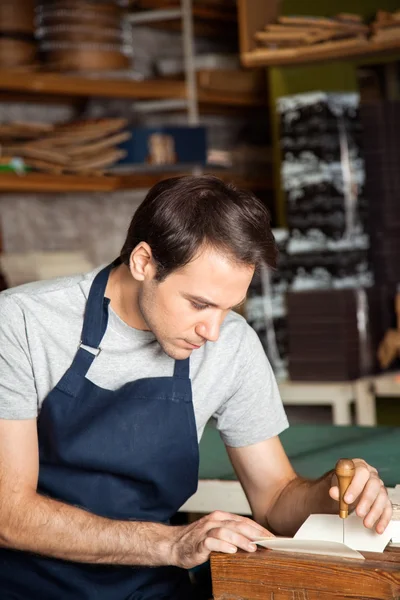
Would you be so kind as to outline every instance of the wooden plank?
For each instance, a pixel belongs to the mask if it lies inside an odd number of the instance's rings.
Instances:
[[[396,600],[400,597],[400,551],[390,549],[382,553],[364,553],[365,560],[346,559],[281,552],[258,549],[256,553],[247,553],[239,551],[234,555],[215,553],[211,554],[211,563],[214,600],[261,600],[262,598],[274,600]]]
[[[148,80],[138,81],[117,79],[91,78],[80,76],[55,73],[35,72],[29,71],[25,72],[19,71],[0,70],[0,90],[27,92],[35,94],[54,94],[84,97],[89,96],[94,96],[114,98],[118,97],[134,99],[186,98],[185,82],[181,81],[169,80]]]
[[[192,8],[193,16],[196,19],[202,19],[220,22],[231,22],[235,23],[237,19],[234,3],[212,2],[198,2],[194,1]],[[179,0],[178,1],[168,0],[164,1],[156,0],[142,0],[136,4],[138,9],[147,10],[179,8],[180,6]]]
[[[241,57],[242,63],[248,67],[287,66],[291,65],[308,64],[320,61],[333,60],[360,59],[360,60],[377,58],[391,52],[400,51],[400,40],[392,40],[376,42],[371,41],[367,41],[359,43],[350,40],[348,44],[344,44],[344,42],[333,42],[312,46],[313,50],[301,48],[295,49],[294,48],[270,51],[263,49],[258,49],[251,52],[244,53]]]
[[[85,191],[92,192],[103,192],[112,191],[119,188],[119,178],[114,176],[72,175],[57,175],[46,173],[35,172],[24,175],[17,175],[13,173],[0,172],[0,192],[13,193],[38,193],[79,192]]]
[[[17,99],[16,93],[22,94],[20,100],[26,100],[28,96],[33,100],[50,102],[52,95],[59,101],[65,94],[65,101],[83,98],[89,96],[129,98],[133,100],[138,99],[162,99],[166,98],[179,99],[186,99],[186,86],[183,80],[168,79],[133,81],[95,79],[51,73],[26,72],[4,71],[0,70],[0,91],[11,92],[12,98]],[[236,107],[245,107],[260,106],[265,103],[265,98],[255,93],[233,94],[221,91],[205,90],[199,89],[199,103],[205,105],[215,104]]]
[[[60,175],[49,173],[34,172],[23,175],[17,175],[13,173],[0,172],[0,193],[56,193],[67,192],[71,193],[80,192],[108,192],[125,189],[148,189],[160,181],[173,176],[190,174],[190,170],[183,168],[178,172],[169,171],[153,173],[136,173],[128,175]],[[229,171],[213,171],[205,168],[206,173],[215,175],[225,181],[231,181],[242,188],[257,191],[271,189],[272,183],[270,174],[259,178],[247,178]]]

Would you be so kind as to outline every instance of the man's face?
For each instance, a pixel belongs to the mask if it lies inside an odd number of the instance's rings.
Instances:
[[[192,351],[198,348],[208,341],[215,342],[219,336],[221,324],[230,310],[238,306],[244,300],[254,272],[253,267],[233,262],[216,250],[206,249],[186,266],[172,273],[162,282],[155,281],[154,276],[156,271],[154,266],[142,283],[139,295],[139,307],[144,320],[149,328],[155,335],[165,353],[175,359],[184,359],[191,355]]]

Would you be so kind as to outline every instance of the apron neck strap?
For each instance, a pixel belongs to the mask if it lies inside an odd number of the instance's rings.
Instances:
[[[189,358],[182,360],[175,360],[174,373],[174,377],[176,377],[182,379],[189,379],[190,370],[189,363]]]
[[[108,307],[110,300],[104,297],[105,291],[110,273],[115,263],[111,263],[97,274],[91,286],[86,306],[81,338],[81,343],[92,348],[98,348],[105,333],[108,321]]]

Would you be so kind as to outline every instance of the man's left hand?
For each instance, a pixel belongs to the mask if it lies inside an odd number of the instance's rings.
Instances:
[[[350,509],[354,509],[358,516],[363,518],[363,522],[366,527],[370,529],[374,528],[379,533],[383,533],[390,521],[392,516],[392,505],[383,482],[380,478],[376,469],[368,464],[363,459],[353,459],[355,467],[355,474],[352,481],[345,494],[344,501],[348,504]],[[336,475],[332,476],[332,486],[329,491],[330,496],[337,501],[339,500],[339,490]]]

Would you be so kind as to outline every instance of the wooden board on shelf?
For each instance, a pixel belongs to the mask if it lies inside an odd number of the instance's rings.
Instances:
[[[33,71],[17,71],[0,69],[0,90],[14,91],[37,94],[52,94],[84,97],[89,96],[94,96],[114,98],[142,99],[185,98],[186,94],[184,81],[166,80],[162,79],[137,81],[125,79],[106,79],[100,76],[96,78],[65,74]]]
[[[361,63],[364,60],[379,59],[391,53],[396,53],[400,54],[400,39],[396,40],[376,41],[353,42],[348,44],[341,42],[331,42],[319,44],[306,49],[300,48],[286,49],[269,51],[262,48],[254,50],[250,52],[244,52],[241,56],[242,63],[247,67],[287,66],[294,65],[315,63],[320,61],[339,60],[356,60]]]
[[[195,18],[213,21],[226,22],[231,22],[236,23],[237,19],[235,4],[234,2],[226,2],[216,1],[212,2],[208,1],[203,2],[195,0],[192,5],[193,17]],[[136,3],[136,7],[146,10],[167,9],[180,7],[180,0],[140,0]]]
[[[113,191],[119,187],[119,178],[114,176],[72,175],[59,175],[47,173],[35,172],[29,173],[25,175],[17,175],[13,173],[0,172],[0,193],[47,193],[70,192],[104,192]]]
[[[36,99],[42,99],[54,95],[58,98],[63,95],[67,98],[99,97],[122,98],[136,100],[165,99],[186,99],[186,86],[184,80],[179,80],[167,78],[152,80],[137,81],[118,79],[90,78],[82,76],[43,72],[0,70],[0,92],[3,91],[21,94],[21,99],[25,100],[27,95],[34,94]],[[209,105],[213,104],[237,107],[249,107],[262,105],[265,101],[263,97],[255,93],[232,94],[222,90],[215,93],[208,89],[199,89],[199,104]]]
[[[181,172],[134,173],[129,175],[58,175],[38,172],[34,172],[23,175],[17,175],[13,173],[0,172],[0,193],[41,193],[110,192],[125,189],[148,189],[161,180],[178,175],[191,174],[183,168]],[[256,191],[258,190],[271,189],[272,183],[270,175],[260,178],[249,178],[227,171],[213,171],[205,169],[206,173],[215,175],[226,181],[231,181],[240,187]]]

